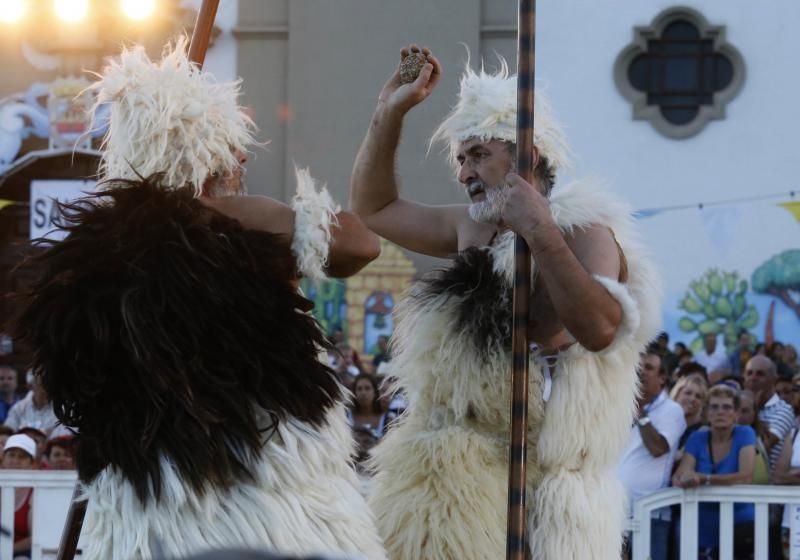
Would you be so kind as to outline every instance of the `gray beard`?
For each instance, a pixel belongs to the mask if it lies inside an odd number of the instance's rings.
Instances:
[[[509,186],[505,185],[494,187],[484,186],[485,200],[470,204],[469,209],[470,218],[476,222],[495,225],[500,221],[502,210],[507,198]]]

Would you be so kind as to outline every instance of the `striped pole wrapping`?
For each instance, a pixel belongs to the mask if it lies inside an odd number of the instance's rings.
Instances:
[[[79,481],[76,485],[59,545],[57,560],[73,560],[76,553],[88,502],[84,500],[78,500],[81,494]],[[219,0],[203,0],[193,32],[188,53],[188,59],[196,64],[201,69],[204,61],[217,11]]]
[[[515,235],[515,265],[513,299],[511,438],[509,453],[509,476],[507,532],[507,560],[523,560],[527,555],[526,538],[526,459],[527,449],[528,367],[529,348],[527,331],[529,307],[531,258],[528,243],[519,235]],[[520,0],[518,24],[518,56],[517,145],[517,173],[526,181],[533,184],[534,90],[535,66],[535,0]]]

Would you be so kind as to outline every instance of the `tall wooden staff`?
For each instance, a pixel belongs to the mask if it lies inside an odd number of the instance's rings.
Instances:
[[[529,344],[527,331],[528,325],[531,261],[529,246],[521,235],[515,235],[515,266],[513,300],[512,377],[511,440],[509,454],[509,473],[507,543],[507,560],[523,560],[526,556],[526,476]],[[520,0],[518,22],[518,56],[517,145],[517,172],[526,181],[533,184],[534,94],[535,64],[535,0]]]
[[[87,500],[80,500],[80,484],[76,482],[76,485],[59,546],[57,560],[73,560],[77,551],[78,544],[87,507]],[[195,63],[200,69],[203,65],[217,11],[219,0],[203,0],[192,35],[188,55],[189,60]]]

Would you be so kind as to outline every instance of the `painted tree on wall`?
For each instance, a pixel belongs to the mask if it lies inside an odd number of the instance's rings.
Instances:
[[[775,296],[788,307],[800,318],[800,249],[791,249],[774,256],[758,267],[752,274],[752,288],[756,292]]]
[[[690,345],[691,352],[703,351],[703,336],[710,334],[723,334],[726,348],[732,350],[736,345],[738,332],[742,329],[751,329],[759,323],[759,314],[754,305],[747,303],[746,296],[749,282],[740,279],[737,271],[727,272],[710,269],[699,278],[691,282],[685,296],[677,306],[688,314],[679,319],[678,327],[685,333],[697,333]]]

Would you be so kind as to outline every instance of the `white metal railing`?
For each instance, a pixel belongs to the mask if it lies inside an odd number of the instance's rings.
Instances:
[[[800,504],[800,486],[758,485],[739,485],[734,486],[704,486],[693,489],[667,488],[641,498],[634,503],[632,519],[628,520],[628,530],[632,531],[632,560],[647,560],[650,554],[651,524],[652,511],[677,504],[681,506],[680,533],[680,559],[696,559],[698,551],[698,502],[720,503],[720,560],[733,560],[733,551],[734,503],[753,503],[755,508],[755,560],[768,560],[768,529],[770,504]],[[800,560],[800,515],[796,515],[793,507],[791,517],[791,560]]]
[[[32,541],[31,560],[38,560],[55,556],[76,482],[77,476],[75,471],[60,471],[0,470],[0,527],[13,534],[15,503],[15,488],[34,488],[31,500],[32,516],[30,529]],[[7,559],[13,558],[13,537],[8,534],[0,534],[0,558]]]

